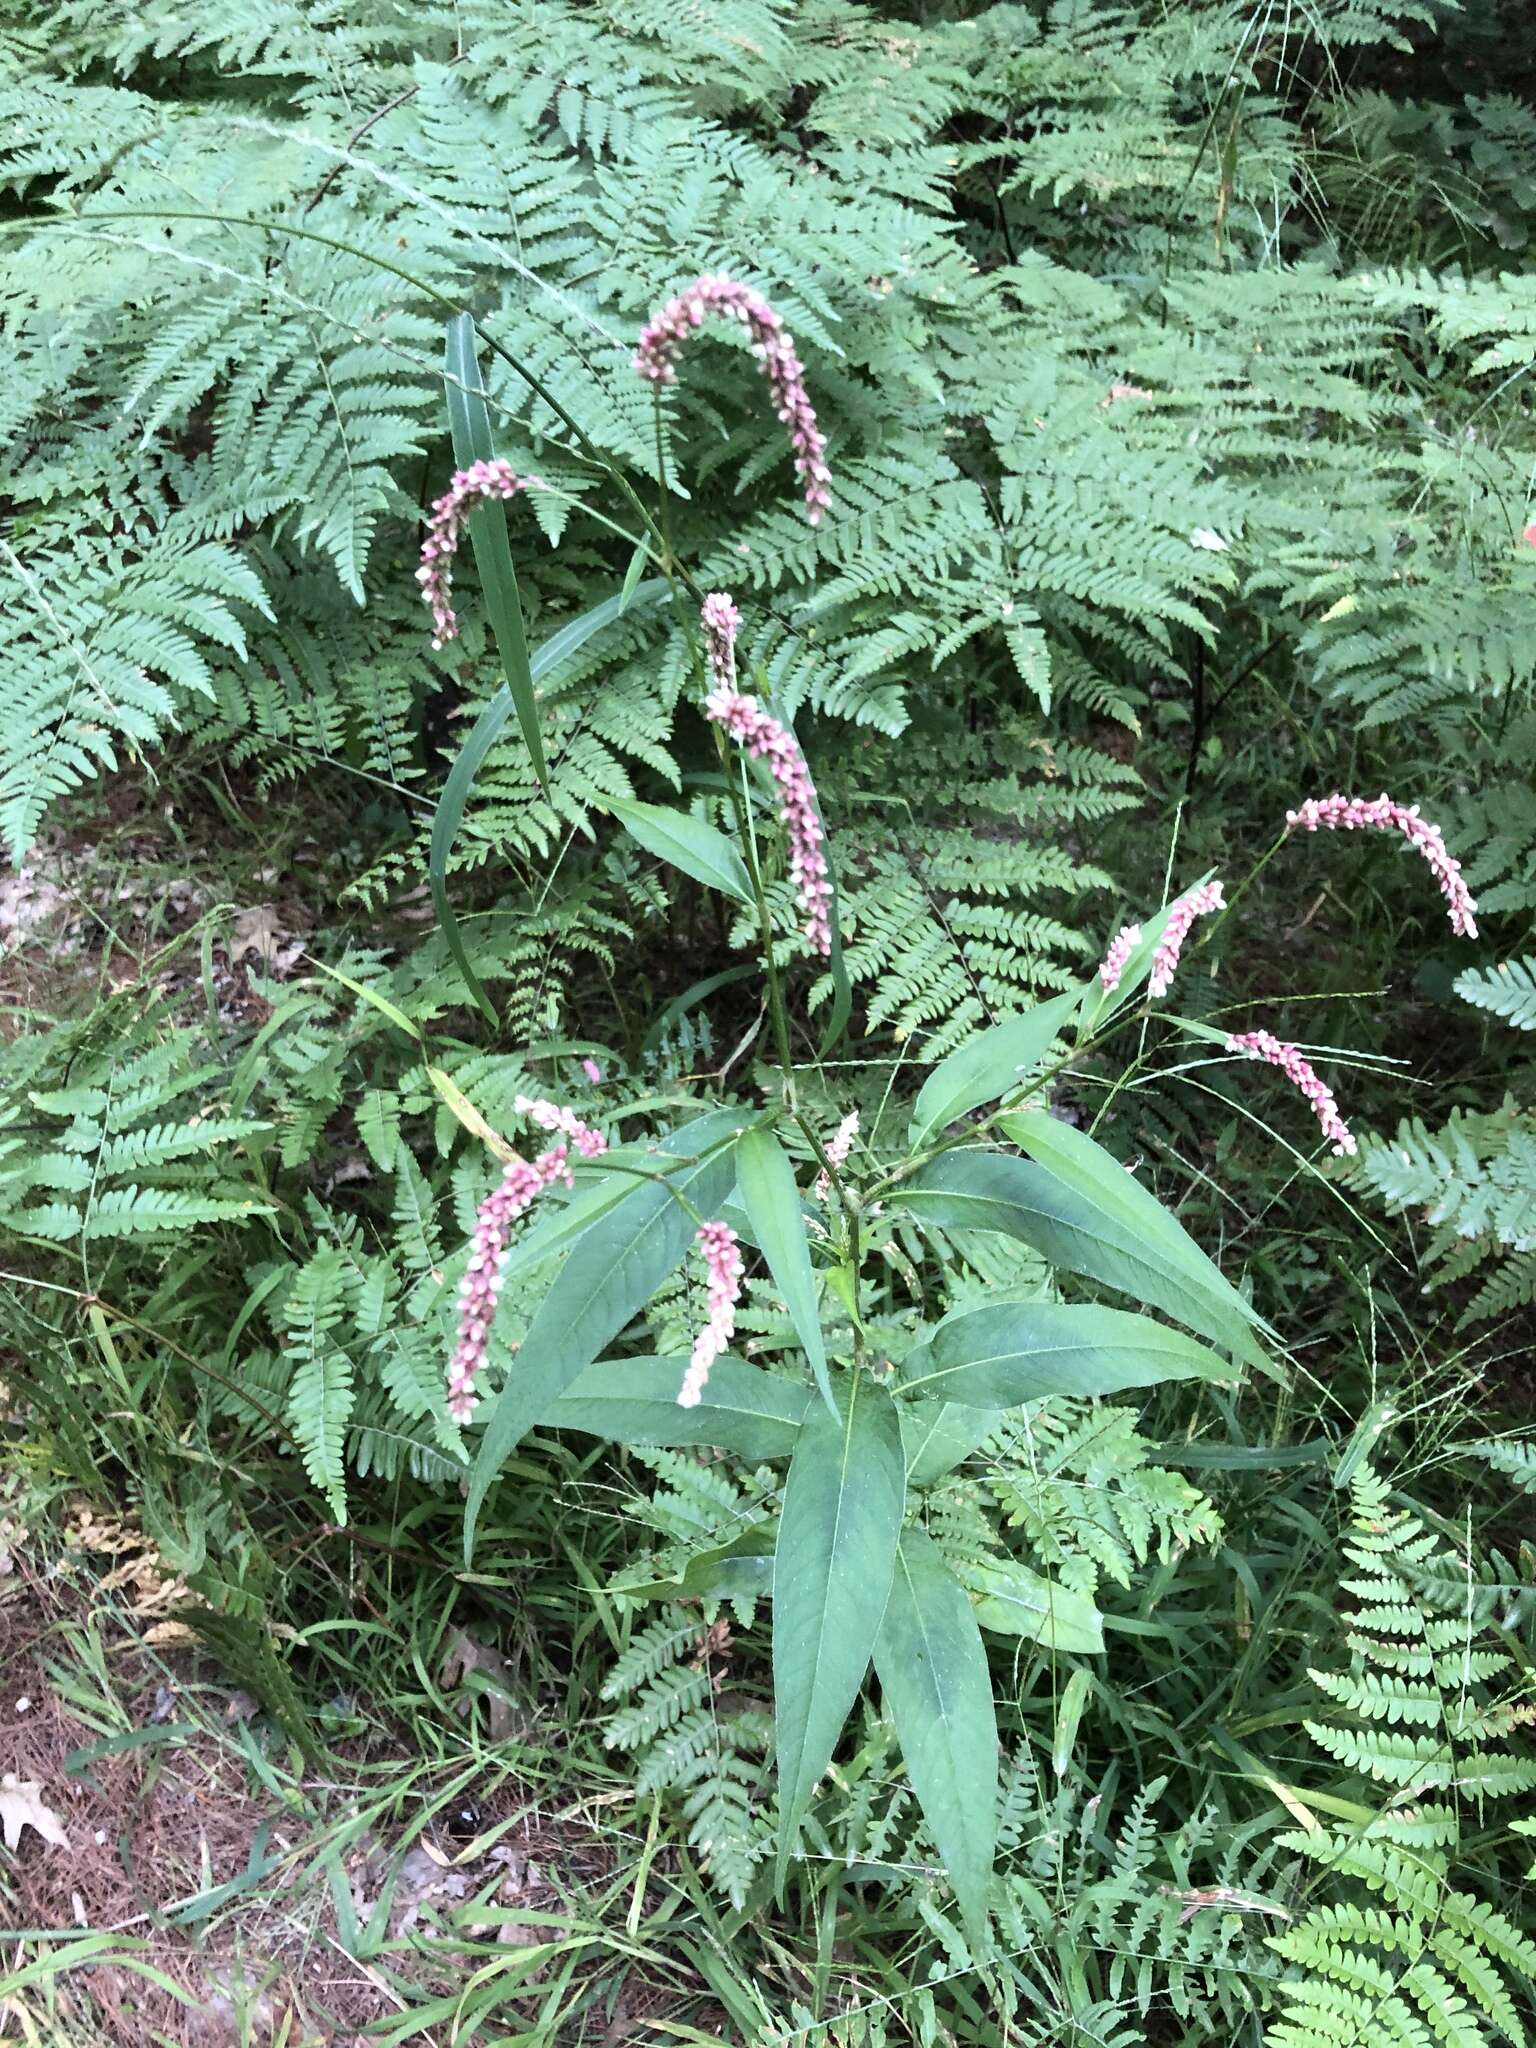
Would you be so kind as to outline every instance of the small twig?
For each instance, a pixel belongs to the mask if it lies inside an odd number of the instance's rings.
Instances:
[[[334,181],[346,166],[346,160],[355,146],[370,129],[389,114],[405,104],[420,91],[418,82],[412,84],[364,119],[348,136],[343,153],[324,175],[302,210],[305,217],[316,206]],[[449,66],[460,64],[466,54],[461,51],[447,62]]]

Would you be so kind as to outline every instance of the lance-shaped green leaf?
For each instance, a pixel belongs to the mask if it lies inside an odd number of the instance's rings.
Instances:
[[[697,1551],[678,1561],[671,1571],[647,1576],[643,1568],[624,1573],[611,1583],[611,1590],[634,1598],[653,1599],[771,1597],[773,1591],[775,1527],[767,1520],[757,1522],[727,1542]]]
[[[874,1655],[883,1697],[890,1711],[909,1776],[945,1866],[973,1941],[984,1939],[988,1890],[994,1857],[998,1740],[987,1654],[970,1601],[945,1566],[934,1544],[920,1529],[911,1526],[902,1532],[892,1586]]]
[[[1198,1313],[1179,1317],[1208,1337],[1240,1353],[1262,1369],[1274,1371],[1258,1338],[1266,1328],[1261,1317],[1187,1232],[1174,1214],[1092,1137],[1057,1118],[1039,1112],[1019,1112],[1001,1120],[1004,1134],[1102,1217],[1101,1236],[1115,1234],[1142,1247],[1145,1258],[1155,1261]]]
[[[429,847],[429,880],[438,924],[469,993],[490,1023],[498,1022],[494,1006],[468,960],[460,929],[447,895],[447,864],[477,775],[515,705],[510,686],[504,683],[487,703],[461,747],[446,778],[434,814]],[[613,595],[566,624],[541,645],[531,658],[530,675],[535,684],[556,670],[590,638],[618,618],[627,607],[659,603],[668,595],[669,585],[663,577],[642,582],[626,600],[623,593]]]
[[[902,1402],[898,1403],[907,1467],[908,1493],[929,1487],[960,1464],[999,1427],[995,1412],[954,1405],[941,1401]]]
[[[1266,1363],[1247,1316],[1236,1315],[1223,1295],[1192,1275],[1188,1261],[1172,1256],[1165,1244],[1033,1160],[982,1149],[956,1149],[932,1159],[887,1194],[887,1203],[948,1228],[999,1232],[1035,1246],[1055,1266],[1093,1278],[1160,1309],[1179,1322],[1256,1363]]]
[[[548,772],[540,732],[519,590],[510,547],[504,503],[498,500],[478,505],[469,517],[469,532],[496,647],[539,784],[548,795]],[[466,311],[449,320],[446,335],[445,387],[455,460],[460,470],[495,457],[494,439],[477,357],[473,319]]]
[[[704,821],[676,809],[610,796],[605,803],[642,847],[702,884],[742,903],[753,902],[750,878],[740,854],[726,835]]]
[[[470,1557],[479,1509],[503,1462],[531,1425],[643,1308],[684,1255],[698,1227],[694,1210],[708,1219],[718,1213],[735,1180],[733,1148],[724,1147],[700,1159],[678,1163],[663,1180],[635,1180],[612,1206],[576,1240],[527,1331],[492,1408],[471,1475],[465,1514],[465,1555]]]
[[[819,1403],[809,1405],[787,1476],[775,1556],[773,1649],[776,1743],[781,1810],[778,1864],[781,1879],[800,1823],[868,1669],[890,1591],[903,1510],[905,1469],[897,1410],[885,1390],[862,1377],[839,1384],[835,1416]]]
[[[974,1409],[999,1409],[1054,1396],[1101,1396],[1178,1379],[1233,1380],[1238,1372],[1228,1361],[1186,1335],[1144,1315],[1094,1306],[1003,1300],[953,1311],[903,1360],[903,1393],[923,1401],[956,1401]]]
[[[1032,1640],[1064,1654],[1094,1654],[1103,1650],[1103,1618],[1092,1602],[1010,1560],[993,1563],[969,1563],[963,1570],[964,1581],[971,1592],[976,1618],[982,1629]]]
[[[630,1144],[601,1155],[602,1175],[591,1179],[584,1175],[570,1199],[560,1206],[542,1204],[506,1258],[502,1270],[507,1282],[566,1251],[634,1187],[638,1176],[668,1173],[677,1159],[702,1155],[735,1134],[742,1122],[742,1112],[728,1109],[707,1112],[651,1144]]]
[[[744,1133],[736,1148],[738,1188],[752,1235],[767,1261],[776,1286],[782,1296],[829,1412],[835,1413],[813,1271],[800,1196],[788,1157],[771,1129],[761,1126]]]
[[[999,1098],[1029,1081],[1048,1055],[1051,1046],[1083,999],[1082,989],[1058,996],[1017,1017],[977,1033],[939,1063],[918,1094],[910,1126],[910,1142],[914,1150],[971,1110]]]
[[[585,1369],[539,1418],[541,1426],[577,1430],[619,1443],[657,1447],[704,1445],[722,1447],[755,1464],[791,1456],[810,1393],[807,1388],[726,1355],[716,1359],[698,1406],[681,1407],[677,1398],[689,1360],[682,1354],[600,1361]]]

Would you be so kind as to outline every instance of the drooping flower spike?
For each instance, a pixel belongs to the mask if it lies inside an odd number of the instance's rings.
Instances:
[[[1403,806],[1383,793],[1372,801],[1336,793],[1321,799],[1309,799],[1287,814],[1287,830],[1356,829],[1396,830],[1427,861],[1447,901],[1451,926],[1458,936],[1477,938],[1476,903],[1462,877],[1460,864],[1449,853],[1439,828],[1420,817],[1417,806]]]
[[[501,1180],[477,1211],[468,1266],[459,1291],[457,1335],[447,1374],[448,1407],[451,1417],[461,1425],[469,1421],[475,1409],[474,1384],[485,1363],[487,1346],[514,1221],[530,1207],[544,1189],[558,1180],[573,1186],[568,1143],[561,1142],[541,1153],[532,1163],[516,1157],[507,1164]],[[515,1109],[540,1127],[571,1140],[584,1157],[593,1158],[606,1151],[606,1139],[568,1110],[542,1100],[518,1096]]]
[[[416,578],[433,613],[433,648],[439,648],[458,635],[458,624],[450,599],[452,563],[471,514],[480,504],[494,500],[509,500],[522,492],[542,488],[540,478],[518,474],[503,457],[477,461],[453,476],[448,490],[433,503]]]
[[[1149,983],[1149,994],[1155,998],[1166,994],[1171,985],[1186,938],[1197,917],[1225,908],[1222,882],[1213,880],[1188,892],[1174,904],[1155,952]]]
[[[830,473],[824,460],[826,443],[804,385],[804,368],[781,318],[758,292],[722,274],[705,274],[694,281],[655,313],[642,332],[632,361],[636,371],[657,385],[672,383],[685,345],[709,314],[734,319],[745,325],[770,387],[774,409],[788,433],[810,523],[815,526],[830,503]]]
[[[704,1254],[707,1271],[707,1321],[694,1340],[689,1364],[677,1397],[678,1406],[691,1407],[699,1405],[715,1359],[727,1348],[735,1331],[735,1311],[744,1264],[734,1232],[721,1221],[703,1223],[695,1237]]]
[[[517,1114],[527,1119],[546,1132],[562,1134],[570,1139],[585,1158],[596,1157],[606,1150],[606,1141],[601,1134],[583,1122],[572,1109],[543,1100],[520,1095],[515,1098],[514,1108]]]
[[[1352,1155],[1357,1151],[1356,1141],[1342,1117],[1335,1097],[1294,1044],[1279,1040],[1266,1030],[1229,1035],[1226,1042],[1227,1050],[1276,1066],[1308,1100],[1335,1155]]]
[[[1131,952],[1142,942],[1142,927],[1133,923],[1122,927],[1111,942],[1099,970],[1099,976],[1103,990],[1107,995],[1118,987]]]
[[[467,1425],[476,1408],[475,1383],[484,1367],[489,1336],[502,1283],[502,1269],[509,1249],[512,1225],[546,1187],[559,1180],[572,1184],[567,1147],[562,1144],[547,1150],[531,1163],[518,1157],[507,1165],[499,1184],[479,1207],[472,1237],[469,1262],[459,1292],[456,1342],[447,1370],[447,1405],[453,1421]]]
[[[832,889],[813,786],[803,756],[792,733],[760,706],[754,697],[735,688],[734,639],[741,615],[725,593],[711,593],[704,601],[700,615],[714,687],[706,698],[704,712],[752,756],[764,758],[779,790],[779,813],[789,841],[791,878],[805,918],[804,934],[819,955],[830,957]]]

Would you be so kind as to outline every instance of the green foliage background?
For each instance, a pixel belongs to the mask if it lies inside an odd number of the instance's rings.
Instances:
[[[1536,32],[1523,6],[1425,0],[872,7],[836,0],[425,3],[68,4],[16,8],[0,28],[0,305],[8,369],[0,399],[0,822],[13,860],[92,819],[117,785],[228,791],[236,815],[318,818],[340,851],[313,883],[315,969],[255,982],[267,1014],[232,1023],[210,994],[211,912],[164,986],[20,1018],[0,1075],[0,1226],[19,1285],[0,1311],[50,1458],[136,1500],[209,1606],[259,1625],[306,1602],[271,1565],[278,1516],[450,1533],[464,1449],[440,1392],[456,1261],[495,1166],[452,1103],[515,1135],[517,1093],[553,1085],[580,1108],[700,1100],[754,1019],[729,971],[744,938],[604,820],[609,797],[713,804],[690,634],[666,606],[628,611],[552,677],[541,700],[550,793],[509,725],[478,776],[449,882],[501,1025],[474,1016],[440,937],[407,924],[445,765],[500,679],[468,563],[459,565],[464,638],[434,655],[412,577],[422,512],[452,469],[442,397],[443,320],[468,307],[500,347],[484,360],[499,451],[550,486],[513,508],[517,568],[535,642],[623,585],[638,535],[562,413],[664,513],[676,556],[743,606],[744,646],[798,722],[832,830],[861,1064],[807,1079],[830,1124],[857,1100],[871,1147],[935,1058],[1087,970],[1116,926],[1208,868],[1245,872],[1299,795],[1386,787],[1442,823],[1483,904],[1484,940],[1457,948],[1417,864],[1356,840],[1307,841],[1279,855],[1191,967],[1188,1005],[1350,1051],[1334,1077],[1362,1154],[1313,1176],[1298,1106],[1154,1045],[1129,1072],[1073,1075],[1072,1107],[1119,1086],[1100,1136],[1147,1175],[1296,1350],[1295,1393],[1040,1408],[970,1448],[928,1513],[948,1558],[985,1561],[997,1509],[1026,1556],[1114,1616],[1107,1658],[1024,1655],[996,1675],[1013,1717],[992,1952],[961,1935],[875,1698],[814,1813],[818,1851],[777,1907],[762,1854],[766,1692],[752,1675],[717,1701],[691,1607],[647,1593],[767,1507],[762,1473],[628,1452],[607,1478],[628,1512],[607,1733],[746,1943],[751,1911],[811,1947],[831,1887],[905,1997],[900,2030],[990,2041],[993,1997],[1018,2015],[1009,2039],[1481,2042],[1531,2029],[1525,1862],[1491,1802],[1526,1789],[1535,1596],[1517,1489],[1530,1486],[1529,1383],[1507,1369],[1536,1291],[1532,1098],[1536,564],[1532,520]],[[795,332],[832,449],[834,512],[810,530],[753,361],[728,334],[707,337],[659,410],[628,362],[643,317],[682,282],[716,267],[761,287]],[[819,1967],[815,2000],[785,1988],[764,2029],[818,2028],[869,2000]],[[1039,1263],[994,1249],[956,1272],[952,1298],[1040,1281]],[[770,1362],[795,1342],[770,1288],[755,1282],[742,1323]],[[651,1348],[676,1349],[691,1315],[680,1292],[651,1312]],[[271,1479],[270,1515],[217,1474],[256,1456]],[[120,1316],[107,1374],[86,1299]],[[807,1049],[831,989],[802,973]],[[536,1270],[511,1283],[513,1317],[538,1298]],[[750,1057],[719,1092],[751,1095]]]

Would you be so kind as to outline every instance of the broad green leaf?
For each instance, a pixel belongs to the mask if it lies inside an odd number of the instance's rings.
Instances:
[[[992,1632],[1022,1637],[1067,1654],[1094,1654],[1103,1650],[1102,1616],[1090,1600],[1048,1580],[1018,1564],[1009,1562],[967,1564],[962,1575],[971,1592],[978,1625]]]
[[[752,1234],[767,1261],[776,1286],[782,1296],[829,1411],[836,1413],[829,1378],[814,1275],[800,1197],[790,1162],[774,1133],[764,1125],[744,1133],[736,1147],[738,1189]]]
[[[773,1651],[776,1741],[781,1809],[778,1866],[782,1878],[797,1830],[868,1669],[890,1591],[904,1504],[905,1469],[896,1407],[885,1390],[860,1377],[840,1384],[836,1417],[816,1402],[808,1407],[786,1481],[775,1556]]]
[[[702,884],[740,902],[750,904],[754,897],[745,863],[729,838],[708,823],[676,809],[610,796],[605,804],[642,847]]]
[[[434,814],[429,849],[429,880],[438,924],[469,993],[491,1024],[499,1021],[490,999],[470,964],[446,888],[447,863],[477,775],[513,709],[512,691],[505,682],[487,703],[461,747],[446,778]],[[626,608],[623,592],[604,600],[558,630],[533,654],[529,672],[535,684],[554,671],[594,635],[618,618]],[[645,581],[631,594],[630,603],[636,607],[664,600],[670,587],[663,577]]]
[[[999,1409],[1054,1396],[1101,1396],[1178,1379],[1229,1380],[1236,1378],[1238,1370],[1215,1352],[1148,1316],[1094,1306],[1003,1300],[951,1312],[903,1362],[903,1393],[921,1400],[957,1401],[973,1409]]]
[[[928,1162],[886,1195],[887,1204],[950,1229],[992,1230],[1034,1245],[1053,1265],[1103,1282],[1163,1311],[1182,1324],[1253,1361],[1266,1364],[1247,1315],[1237,1316],[1222,1295],[1192,1279],[1187,1261],[1171,1256],[1164,1244],[1122,1219],[1089,1191],[1071,1185],[1034,1160],[983,1149],[955,1149]]]
[[[937,1065],[918,1094],[908,1136],[914,1150],[971,1110],[999,1098],[1028,1081],[1048,1055],[1051,1045],[1082,1001],[1082,989],[1057,996],[1022,1015],[977,1033]]]
[[[471,1475],[465,1514],[465,1555],[469,1560],[479,1509],[502,1464],[524,1434],[566,1388],[635,1317],[682,1258],[696,1231],[696,1219],[675,1196],[682,1193],[705,1219],[714,1216],[732,1188],[735,1170],[732,1148],[724,1147],[704,1158],[677,1164],[664,1181],[637,1180],[575,1241],[509,1365],[506,1381],[495,1400]]]
[[[933,1542],[916,1526],[903,1530],[889,1599],[874,1652],[875,1669],[900,1742],[906,1768],[954,1889],[973,1942],[985,1938],[988,1891],[994,1857],[998,1743],[988,1659],[971,1602],[945,1566]]]
[[[898,1403],[907,1467],[907,1485],[910,1492],[930,1487],[961,1463],[998,1427],[996,1413],[937,1401],[903,1402]]]
[[[771,1597],[773,1591],[775,1528],[771,1522],[761,1520],[730,1541],[691,1554],[670,1576],[619,1575],[611,1589],[633,1598],[673,1600],[687,1598]]]
[[[1185,1313],[1179,1319],[1266,1369],[1270,1365],[1255,1334],[1265,1329],[1261,1317],[1193,1239],[1171,1211],[1088,1134],[1044,1113],[1022,1112],[1003,1118],[1001,1128],[1007,1137],[1105,1218],[1104,1233],[1116,1232],[1141,1246],[1204,1318]]]
[[[676,1398],[689,1360],[686,1355],[604,1360],[588,1367],[538,1418],[542,1427],[574,1429],[620,1443],[650,1446],[710,1445],[722,1447],[755,1464],[791,1456],[809,1395],[807,1389],[727,1355],[716,1360],[698,1407],[682,1408]]]
[[[505,503],[498,500],[478,505],[469,517],[469,533],[496,647],[540,787],[548,796],[550,781],[540,732],[519,590],[509,541]],[[460,470],[495,456],[494,439],[479,367],[472,316],[464,311],[446,323],[445,386],[455,462]]]
[[[662,1174],[678,1159],[699,1156],[720,1145],[741,1127],[742,1111],[716,1110],[694,1119],[652,1144],[618,1147],[602,1155],[603,1175],[580,1183],[574,1195],[561,1206],[546,1208],[514,1244],[502,1268],[505,1282],[566,1251],[603,1216],[609,1213],[637,1184],[637,1173]]]

